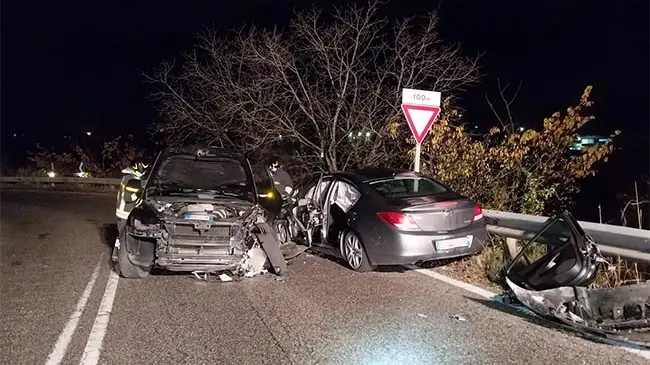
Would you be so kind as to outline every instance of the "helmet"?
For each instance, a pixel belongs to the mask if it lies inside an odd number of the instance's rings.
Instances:
[[[148,166],[141,162],[137,162],[132,168],[134,172],[135,171],[139,173],[144,173],[144,172]]]
[[[276,160],[274,160],[271,164],[269,168],[271,171],[272,172],[276,172],[280,167],[279,162]]]
[[[121,170],[123,174],[125,174],[134,175],[139,177],[143,175],[148,165],[140,162]]]

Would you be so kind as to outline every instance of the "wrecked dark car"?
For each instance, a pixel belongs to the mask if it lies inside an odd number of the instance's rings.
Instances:
[[[508,302],[523,305],[539,316],[558,322],[580,332],[608,339],[629,342],[650,349],[650,282],[611,288],[591,288],[590,284],[596,282],[598,271],[608,268],[608,260],[602,256],[593,240],[586,234],[577,221],[569,212],[563,212],[549,220],[545,225],[523,248],[506,269],[506,282],[511,291],[505,294]]]
[[[126,226],[116,241],[116,260],[120,275],[129,278],[140,278],[146,276],[154,268],[168,270],[209,274],[227,270],[236,274],[253,275],[269,267],[277,274],[281,274],[286,267],[276,236],[271,226],[275,215],[267,208],[277,192],[259,190],[258,185],[273,187],[272,183],[259,174],[255,175],[245,155],[228,150],[210,147],[202,148],[185,147],[181,148],[169,148],[160,153],[147,175],[146,180],[133,179],[128,181],[125,188],[136,193],[128,199],[136,199],[136,205],[130,212],[126,221]],[[266,178],[271,180],[267,171]]]
[[[487,234],[486,226],[481,207],[470,199],[453,191],[441,183],[409,170],[381,168],[369,168],[326,174],[317,174],[298,185],[295,191],[295,204],[292,209],[293,221],[289,228],[292,236],[318,251],[343,258],[351,269],[361,272],[372,270],[378,266],[418,263],[424,261],[466,256],[482,252]]]

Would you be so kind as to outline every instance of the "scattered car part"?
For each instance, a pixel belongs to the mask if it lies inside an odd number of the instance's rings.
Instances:
[[[650,282],[611,288],[592,289],[587,286],[595,281],[598,270],[603,268],[608,261],[601,255],[596,245],[570,213],[566,211],[548,220],[544,226],[524,247],[506,268],[506,282],[510,290],[506,295],[506,300],[521,303],[534,313],[544,318],[567,325],[580,332],[609,339],[628,342],[650,349]],[[532,250],[535,254],[529,255]]]

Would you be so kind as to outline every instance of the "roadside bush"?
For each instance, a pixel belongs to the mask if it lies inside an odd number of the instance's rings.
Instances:
[[[453,108],[444,107],[439,123],[432,128],[430,136],[422,145],[421,170],[436,177],[456,190],[471,197],[488,209],[492,209],[532,214],[543,214],[569,205],[574,194],[578,192],[580,180],[596,173],[599,162],[606,161],[613,148],[611,143],[590,146],[572,154],[569,148],[575,141],[580,129],[595,117],[584,113],[593,103],[589,98],[592,89],[591,85],[585,89],[577,106],[569,107],[564,115],[559,112],[544,120],[541,130],[529,129],[521,132],[505,127],[493,127],[488,134],[478,139],[470,137],[463,126],[452,125],[457,113]]]
[[[54,167],[54,171],[60,176],[72,176],[79,171],[79,166],[83,163],[82,167],[85,172],[89,172],[92,177],[117,177],[121,176],[120,170],[136,161],[140,161],[144,156],[144,152],[135,146],[133,138],[130,134],[126,138],[122,136],[101,143],[99,148],[84,147],[79,143],[72,143],[67,151],[60,152],[49,149],[39,144],[36,145],[36,150],[28,152],[28,159],[32,165],[17,172],[21,176],[44,176]]]
[[[579,130],[594,117],[586,112],[593,103],[589,98],[592,90],[590,85],[584,90],[578,105],[568,108],[565,114],[558,112],[544,119],[541,130],[529,129],[520,132],[507,126],[493,128],[484,136],[477,138],[470,136],[463,125],[457,126],[453,124],[457,119],[458,112],[450,105],[450,99],[446,100],[439,121],[432,129],[429,136],[422,146],[421,171],[435,177],[450,186],[455,190],[472,198],[485,208],[529,214],[543,214],[550,215],[556,210],[569,207],[573,197],[578,191],[580,180],[597,172],[598,163],[606,161],[612,150],[612,143],[591,146],[573,154],[569,148],[576,139]],[[454,262],[451,267],[463,277],[467,272],[480,273],[491,282],[501,284],[505,260],[503,245],[506,240],[499,238],[493,238],[480,256]],[[401,126],[395,125],[392,130],[397,130]]]

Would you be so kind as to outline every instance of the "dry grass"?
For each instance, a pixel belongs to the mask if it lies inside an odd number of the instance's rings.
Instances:
[[[492,290],[502,290],[504,286],[503,276],[506,262],[502,245],[491,243],[484,248],[481,254],[461,259],[445,260],[437,262],[423,263],[423,267],[433,268],[437,271],[454,278],[460,280]]]
[[[625,285],[638,284],[650,279],[650,266],[627,261],[623,260],[619,258],[614,259],[607,269],[600,271],[596,280],[591,286],[597,288],[618,287]]]

